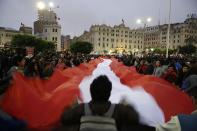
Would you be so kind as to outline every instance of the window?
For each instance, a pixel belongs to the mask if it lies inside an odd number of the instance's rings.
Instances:
[[[47,37],[45,37],[45,40],[47,40]]]
[[[108,44],[107,42],[107,46],[108,48]]]
[[[113,48],[113,43],[111,47]]]
[[[111,42],[114,42],[114,39],[111,39]]]
[[[100,48],[100,43],[98,43],[98,44]]]
[[[100,37],[98,40],[100,41]]]
[[[47,32],[47,29],[45,29],[45,32]]]
[[[121,42],[123,42],[123,39],[121,39]]]
[[[106,40],[109,41],[109,39]]]
[[[105,47],[105,44],[103,42],[103,47]]]

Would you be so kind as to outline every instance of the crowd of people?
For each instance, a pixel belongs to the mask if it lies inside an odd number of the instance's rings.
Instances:
[[[125,65],[130,66],[135,66],[138,73],[146,75],[151,75],[164,79],[169,82],[175,85],[181,89],[184,90],[190,87],[191,86],[197,85],[197,59],[195,58],[189,57],[191,58],[181,57],[175,56],[167,58],[163,56],[154,55],[142,57],[143,58],[135,57],[131,56],[133,55],[124,55],[116,58],[120,60],[118,61],[122,61]]]
[[[38,76],[42,79],[46,79],[51,76],[55,68],[62,70],[80,65],[82,63],[90,61],[91,59],[98,58],[100,55],[95,55],[73,54],[69,52],[54,53],[50,52],[45,52],[39,53],[32,57],[28,57],[23,54],[17,54],[11,51],[6,51],[0,50],[0,94],[4,93],[11,82],[13,73],[17,71],[23,73],[27,77],[33,77]],[[148,75],[152,75],[166,80],[175,85],[186,92],[193,97],[197,106],[197,62],[195,58],[191,59],[178,57],[172,57],[166,58],[162,56],[145,56],[140,58],[135,56],[129,55],[118,55],[114,57],[121,61],[127,66],[134,66],[140,74]],[[139,117],[137,112],[131,107],[126,106],[118,103],[111,118],[115,119],[118,131],[135,130],[154,131],[152,130],[164,131],[166,128],[166,131],[175,129],[175,127],[167,129],[168,125],[161,125],[157,128],[148,126],[149,125],[143,125],[139,123]],[[105,76],[100,76],[94,80],[90,88],[92,100],[89,104],[90,108],[95,115],[101,115],[108,111],[112,104],[109,100],[110,95],[112,86],[110,80]],[[80,104],[70,110],[65,111],[62,116],[62,126],[58,128],[55,128],[55,130],[59,130],[74,131],[81,130],[80,123],[80,118],[84,115],[85,111],[85,104]],[[17,128],[8,127],[7,130],[26,130],[24,122],[18,120],[18,123],[10,122]],[[0,108],[0,128],[1,130],[2,123],[6,124],[6,122],[2,120],[2,118],[11,119],[9,115],[5,114]],[[182,123],[185,116],[179,116],[178,120]],[[196,120],[196,116],[195,118],[186,117],[189,119]],[[184,129],[189,128],[184,125]],[[69,125],[74,125],[74,129],[72,126]]]

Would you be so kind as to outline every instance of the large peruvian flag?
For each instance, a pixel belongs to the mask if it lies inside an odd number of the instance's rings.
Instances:
[[[93,79],[102,74],[107,75],[112,83],[112,90],[110,100],[113,103],[118,103],[123,102],[132,106],[136,109],[140,116],[140,121],[145,124],[155,126],[169,120],[171,116],[181,113],[187,114],[191,113],[194,109],[192,102],[188,96],[174,87],[168,82],[152,76],[145,76],[137,73],[134,68],[127,67],[113,59],[98,59],[90,61],[88,64],[82,64],[78,67],[67,69],[63,71],[56,70],[53,75],[49,80],[42,80],[38,78],[27,78],[17,72],[14,76],[14,81],[5,94],[1,105],[2,109],[19,119],[25,120],[28,123],[29,127],[39,129],[51,126],[58,122],[64,110],[78,100],[82,102],[89,102],[91,99],[89,88]]]

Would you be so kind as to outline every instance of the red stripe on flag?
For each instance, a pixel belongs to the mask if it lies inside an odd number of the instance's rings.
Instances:
[[[96,67],[98,63],[102,61],[101,59],[91,60],[88,64],[83,64],[78,67],[70,68],[67,69],[62,72],[56,69],[51,77],[47,80],[42,80],[38,77],[34,78],[28,78],[19,73],[15,73],[13,79],[13,83],[8,89],[3,98],[1,107],[5,111],[9,113],[15,117],[19,119],[27,121],[29,127],[39,129],[45,129],[50,126],[55,124],[59,120],[61,115],[65,108],[70,106],[80,95],[80,91],[78,87],[82,79],[87,75],[91,74]]]
[[[141,86],[142,87],[150,94],[154,97],[160,107],[163,111],[165,116],[165,120],[168,121],[171,117],[172,116],[179,114],[190,114],[193,110],[194,112],[194,106],[191,99],[184,93],[179,90],[173,85],[162,79],[154,77],[155,76],[144,75],[138,74],[136,70],[135,69],[124,66],[123,64],[114,59],[111,60],[113,61],[110,66],[115,73],[120,79],[122,83],[132,88],[133,87]]]

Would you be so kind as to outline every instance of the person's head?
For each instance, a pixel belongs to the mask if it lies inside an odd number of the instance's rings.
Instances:
[[[146,64],[151,64],[151,59],[147,59],[146,62]]]
[[[58,61],[59,65],[61,63],[64,63],[63,59],[61,58],[59,58]]]
[[[25,58],[19,55],[18,55],[14,57],[13,60],[13,65],[16,66],[20,67],[24,67],[25,63]]]
[[[176,69],[174,64],[171,64],[168,66],[168,70],[174,70],[175,72]]]
[[[106,75],[101,75],[99,76],[93,80],[93,81],[90,86],[90,91],[93,103],[94,102],[106,102],[108,101],[111,94],[112,87],[112,83],[111,82]]]
[[[188,72],[190,67],[189,66],[185,64],[185,66],[184,64],[182,69],[183,73],[187,73]]]
[[[161,65],[160,61],[156,61],[155,66],[156,64],[156,67],[162,66]]]
[[[141,60],[140,63],[140,65],[143,65],[144,64],[144,60]]]

